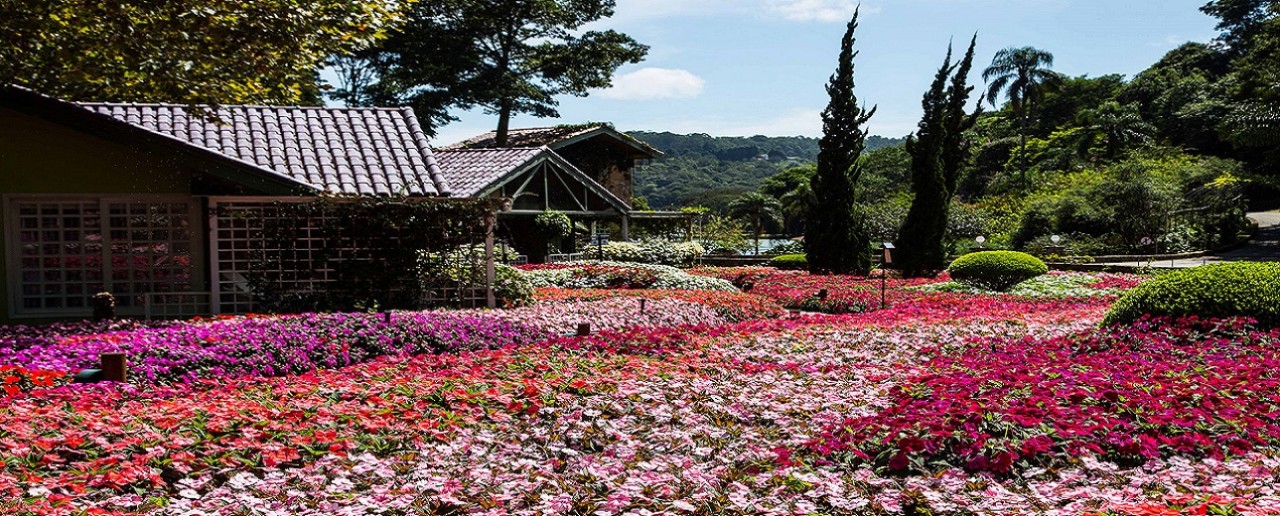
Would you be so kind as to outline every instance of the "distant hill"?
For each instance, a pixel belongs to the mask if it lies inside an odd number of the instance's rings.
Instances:
[[[691,205],[702,205],[714,208],[722,207],[739,194],[757,189],[765,179],[789,167],[816,161],[819,139],[808,137],[719,137],[702,134],[681,135],[668,132],[633,131],[629,134],[663,151],[667,156],[637,170],[634,177],[635,195],[644,197],[653,208],[662,209]],[[872,136],[867,139],[867,150],[901,145],[904,140]]]

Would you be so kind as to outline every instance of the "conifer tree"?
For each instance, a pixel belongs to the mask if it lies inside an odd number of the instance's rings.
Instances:
[[[906,148],[912,159],[911,170],[912,190],[915,195],[907,217],[899,233],[897,259],[904,276],[915,277],[933,275],[946,267],[946,251],[944,243],[951,200],[957,187],[960,170],[968,155],[964,134],[976,121],[977,113],[969,114],[964,111],[973,88],[966,82],[972,65],[976,36],[962,61],[953,66],[951,47],[922,103],[924,113],[916,133],[908,139]]]
[[[868,111],[859,106],[854,90],[855,33],[858,25],[858,15],[856,11],[843,38],[838,67],[828,83],[829,104],[822,114],[824,129],[819,145],[817,172],[811,181],[813,200],[806,218],[806,249],[811,272],[821,274],[838,274],[865,273],[870,270],[870,237],[856,205],[856,187],[862,171],[858,162],[865,145],[867,133],[863,126],[874,114],[875,107]]]

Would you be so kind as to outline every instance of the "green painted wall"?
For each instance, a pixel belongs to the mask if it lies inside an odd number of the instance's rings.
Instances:
[[[193,180],[199,173],[173,159],[154,155],[4,108],[0,106],[0,195],[29,194],[191,194]],[[4,247],[4,238],[0,238],[0,322],[6,322],[9,312],[9,292],[6,263],[8,252]],[[4,219],[7,210],[0,209],[0,229],[7,228]]]

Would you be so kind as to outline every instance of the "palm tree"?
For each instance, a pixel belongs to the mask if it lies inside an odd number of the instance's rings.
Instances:
[[[1026,188],[1026,175],[1027,167],[1026,156],[1027,122],[1043,94],[1043,86],[1056,82],[1060,75],[1049,69],[1053,64],[1054,58],[1051,53],[1032,47],[1008,48],[998,51],[992,62],[983,72],[983,78],[989,83],[985,99],[994,107],[1002,92],[1006,96],[1012,109],[1019,119],[1021,170],[1023,187]]]
[[[1144,144],[1150,141],[1150,136],[1156,129],[1142,118],[1136,106],[1132,105],[1122,105],[1115,101],[1106,101],[1096,108],[1083,110],[1078,117],[1078,121],[1090,135],[1086,144],[1100,139],[1105,146],[1104,157],[1109,160],[1114,159],[1127,147],[1137,144]]]
[[[755,249],[757,256],[760,252],[760,240],[764,223],[768,222],[774,225],[782,225],[782,205],[778,199],[758,192],[749,192],[737,198],[729,204],[728,209],[731,216],[743,219],[751,223],[754,234]]]
[[[805,221],[804,217],[811,209],[815,201],[815,198],[809,180],[804,180],[798,184],[794,189],[782,195],[779,200],[783,209],[783,214],[789,218],[787,224],[792,223],[789,221],[795,221],[799,226],[802,234]],[[789,231],[791,226],[788,226],[784,231]]]

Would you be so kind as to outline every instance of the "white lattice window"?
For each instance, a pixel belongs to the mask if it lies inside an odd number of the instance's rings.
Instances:
[[[119,314],[141,316],[147,293],[192,291],[196,240],[192,226],[196,207],[193,200],[130,200],[94,197],[22,198],[8,199],[8,222],[9,278],[12,313],[23,316],[79,316],[89,313],[89,297],[100,290],[116,294]]]
[[[213,256],[215,304],[221,313],[245,313],[255,311],[250,280],[256,275],[269,275],[277,282],[279,287],[294,292],[309,292],[323,290],[332,280],[332,269],[306,270],[290,270],[288,264],[314,264],[325,250],[325,240],[321,232],[321,219],[297,219],[295,214],[280,208],[279,202],[304,202],[298,199],[278,199],[269,201],[253,201],[213,202],[216,214],[212,228],[214,249]],[[292,245],[288,250],[271,247],[282,239],[268,238],[265,233],[276,226],[287,226],[295,232],[289,239]],[[270,270],[261,269],[267,264],[277,264]],[[282,253],[288,258],[282,260]]]

